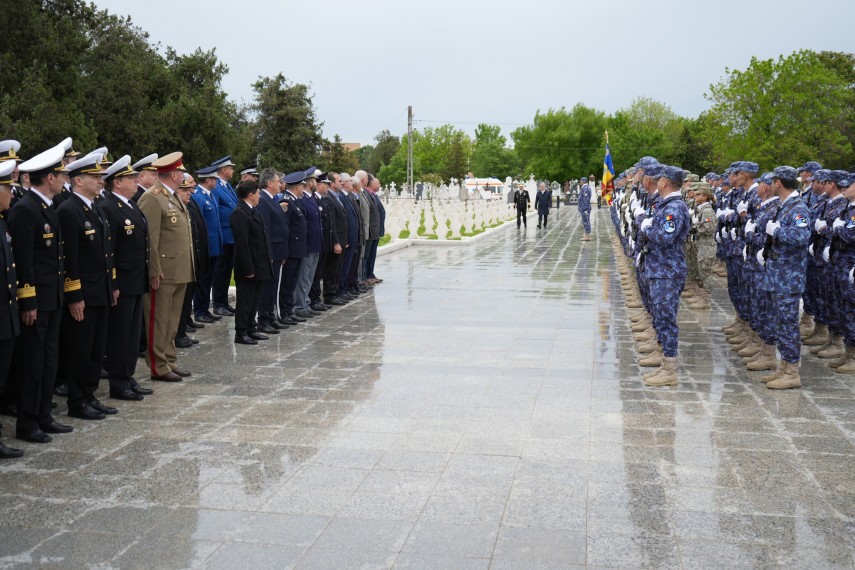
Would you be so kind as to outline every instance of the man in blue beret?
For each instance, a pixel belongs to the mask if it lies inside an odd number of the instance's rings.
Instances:
[[[800,197],[798,189],[798,174],[795,168],[788,166],[780,166],[774,169],[772,176],[772,190],[781,201],[781,206],[776,215],[763,229],[769,238],[755,257],[766,269],[766,285],[772,293],[775,319],[775,335],[781,360],[777,370],[760,379],[770,389],[787,389],[801,386],[800,369],[799,305],[801,295],[805,287],[808,250],[811,234],[809,210]]]

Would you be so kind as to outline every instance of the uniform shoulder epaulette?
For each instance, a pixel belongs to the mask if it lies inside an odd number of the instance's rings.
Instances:
[[[152,195],[157,195],[161,194],[161,190],[159,186],[154,186],[150,191]]]

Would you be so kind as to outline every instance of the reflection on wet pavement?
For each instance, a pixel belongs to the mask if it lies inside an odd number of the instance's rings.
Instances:
[[[118,402],[119,415],[94,424],[68,419],[77,431],[46,446],[24,444],[25,459],[0,463],[0,567],[225,568],[400,568],[675,567],[852,567],[855,563],[855,379],[835,375],[808,358],[803,367],[803,390],[771,393],[745,373],[717,330],[731,318],[724,288],[715,292],[712,312],[681,311],[681,385],[676,389],[652,390],[641,385],[609,240],[607,211],[595,212],[595,241],[581,245],[577,215],[563,208],[548,230],[506,228],[479,243],[455,247],[415,247],[379,258],[377,271],[386,281],[371,295],[254,347],[234,347],[229,323],[208,326],[196,336],[202,343],[180,358],[194,376],[177,385],[155,384],[156,394],[141,403]],[[11,419],[3,417],[5,440],[13,432]]]

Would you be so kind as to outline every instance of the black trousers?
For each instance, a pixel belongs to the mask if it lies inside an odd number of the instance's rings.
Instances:
[[[321,251],[319,257],[315,272],[309,292],[310,305],[321,301],[322,296],[321,283],[323,276],[323,270],[327,258],[333,255],[331,252]]]
[[[254,332],[258,329],[254,318],[258,309],[262,288],[265,281],[241,281],[236,283],[235,330],[236,336],[244,336],[250,332]]]
[[[289,257],[282,269],[282,282],[279,291],[279,304],[280,316],[287,316],[293,314],[294,302],[293,298],[297,283],[303,258],[295,258]]]
[[[69,409],[92,400],[99,383],[103,357],[105,353],[110,307],[105,306],[85,306],[83,321],[75,321],[66,307],[63,311],[60,333],[61,349],[64,355],[68,379],[69,392],[68,401]]]
[[[185,291],[185,295],[178,327],[176,335],[176,339],[187,335],[187,327],[192,311],[192,303],[198,284],[196,283],[188,283]]]
[[[10,372],[15,345],[15,338],[6,339],[0,340],[0,393],[11,383],[7,382]]]
[[[111,392],[115,392],[130,389],[130,382],[134,375],[138,357],[138,353],[143,320],[143,295],[127,296],[120,294],[117,305],[110,309],[108,320],[108,334],[106,344],[106,358],[105,367],[107,371]]]
[[[17,404],[18,410],[17,429],[21,431],[31,431],[52,421],[51,404],[59,357],[59,342],[61,315],[66,309],[62,308],[51,311],[38,311],[35,323],[31,326],[21,325],[21,333],[15,346],[13,361],[13,369],[17,384]]]
[[[357,284],[359,278],[360,258],[362,246],[352,246],[353,252],[352,262],[349,268],[346,280],[346,291],[358,291]]]
[[[276,311],[276,306],[279,295],[279,291],[281,283],[281,277],[283,269],[282,260],[273,260],[273,278],[263,282],[258,309],[258,322],[269,323],[277,318]]]
[[[526,213],[526,209],[517,209],[517,227],[519,228],[521,224],[521,223],[525,226],[527,227]]]
[[[539,212],[538,217],[538,225],[541,226],[546,227],[548,220],[548,214],[540,214]]]
[[[213,308],[227,307],[228,303],[228,293],[234,267],[234,244],[223,244],[222,254],[217,257],[217,263],[213,270],[212,288],[213,290]]]
[[[340,276],[345,255],[344,250],[339,255],[332,252],[327,253],[323,259],[323,268],[319,261],[319,267],[322,271],[323,287],[323,300],[330,301],[339,294],[339,290]]]
[[[194,315],[199,316],[210,311],[211,294],[213,275],[218,262],[218,256],[209,257],[208,272],[201,275],[197,275],[197,287],[195,287],[194,304]]]

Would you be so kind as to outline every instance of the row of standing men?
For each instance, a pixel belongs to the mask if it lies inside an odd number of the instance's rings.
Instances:
[[[691,309],[710,309],[710,277],[725,267],[729,294],[738,315],[733,324],[723,328],[726,338],[749,370],[773,372],[758,379],[773,390],[800,387],[799,301],[804,294],[806,314],[801,327],[817,316],[819,340],[813,341],[822,356],[836,358],[831,364],[841,373],[855,372],[855,334],[849,332],[855,324],[853,269],[855,262],[855,175],[844,171],[822,171],[814,161],[799,168],[783,166],[759,176],[759,165],[748,161],[734,162],[723,175],[708,173],[703,181],[682,169],[660,165],[654,158],[646,157],[616,179],[615,199],[611,207],[615,246],[628,306],[638,310],[630,316],[642,366],[657,367],[655,372],[645,375],[646,385],[676,385],[677,328],[676,315],[681,294]],[[811,285],[811,263],[823,258],[829,268],[823,286]],[[837,207],[817,206],[817,197],[825,195]],[[834,340],[829,321],[844,339]],[[804,193],[799,193],[799,180],[808,184]]]
[[[128,155],[111,164],[105,147],[81,157],[67,140],[25,161],[18,156],[18,141],[0,141],[0,229],[6,237],[2,248],[6,298],[0,301],[0,384],[3,412],[16,417],[16,438],[33,443],[48,443],[52,435],[74,431],[53,418],[53,392],[68,396],[68,415],[85,420],[100,420],[119,411],[94,397],[102,374],[108,378],[111,398],[136,401],[153,392],[134,377],[141,344],[147,344],[146,356],[153,380],[176,382],[192,374],[178,366],[176,348],[185,332],[236,314],[228,302],[228,286],[234,269],[238,290],[238,305],[242,307],[241,282],[265,280],[245,271],[248,253],[243,247],[248,235],[230,232],[246,204],[228,181],[235,168],[228,156],[197,172],[198,187],[183,165],[181,153],[148,156],[132,166]],[[273,313],[245,314],[242,331],[236,321],[236,342],[251,344],[266,336],[261,331],[279,331],[354,299],[382,280],[373,275],[374,257],[382,226],[382,203],[371,189],[368,175],[324,175],[314,168],[287,176],[268,169],[267,193],[275,207],[266,212],[278,216],[276,223],[260,215],[262,208],[251,208],[252,217],[260,217],[265,246],[275,283]],[[258,196],[257,171],[252,167],[242,171],[243,186]],[[0,458],[20,457],[23,451],[0,445]],[[220,272],[226,272],[224,292],[212,286]],[[297,287],[303,268],[308,275],[308,291]],[[230,199],[219,200],[218,185]],[[214,312],[208,303],[214,288]],[[335,205],[328,202],[329,195],[337,196]],[[289,268],[289,280],[279,277]],[[342,177],[352,190],[343,189]]]

